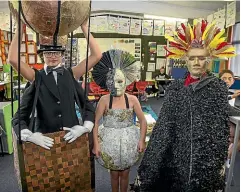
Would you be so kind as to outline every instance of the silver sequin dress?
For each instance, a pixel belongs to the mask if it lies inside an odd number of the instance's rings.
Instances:
[[[110,104],[109,108],[103,117],[103,124],[99,128],[98,134],[99,138],[101,157],[97,159],[100,164],[106,168],[112,170],[124,170],[129,168],[135,164],[139,160],[140,154],[138,151],[138,143],[140,136],[140,129],[135,126],[133,122],[133,109],[129,108],[128,100],[126,94],[125,96],[127,108],[125,109],[111,109],[112,103],[112,99],[110,100]]]

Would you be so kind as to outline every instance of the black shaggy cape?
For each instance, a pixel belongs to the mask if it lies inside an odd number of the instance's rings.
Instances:
[[[228,126],[228,90],[226,84],[211,74],[209,74],[198,82],[193,83],[188,86],[184,86],[185,78],[175,81],[168,87],[160,113],[142,161],[138,171],[140,182],[140,191],[145,192],[214,192],[224,189],[224,181],[223,168],[227,157],[229,129]]]

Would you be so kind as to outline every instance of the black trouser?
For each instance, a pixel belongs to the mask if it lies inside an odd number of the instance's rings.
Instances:
[[[166,85],[164,83],[163,85],[159,84],[158,87],[158,94],[164,93],[164,90],[166,90]]]

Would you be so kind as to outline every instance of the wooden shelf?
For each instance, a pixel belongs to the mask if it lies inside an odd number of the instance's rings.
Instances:
[[[37,49],[36,42],[34,42],[33,37],[34,36],[30,34],[26,34],[26,25],[24,29],[23,28],[23,33],[22,44],[21,42],[22,47],[20,55],[21,55],[21,60],[27,64],[29,64],[30,67],[33,67],[37,69],[41,69],[43,68],[43,64],[37,64]],[[10,41],[10,32],[3,30],[0,29],[0,54],[0,58],[2,61],[2,65],[7,64],[7,59],[9,47],[11,42]],[[29,42],[28,40],[29,38]],[[6,50],[7,48],[7,52]],[[29,52],[30,50],[30,54]],[[30,64],[29,62],[30,60]]]

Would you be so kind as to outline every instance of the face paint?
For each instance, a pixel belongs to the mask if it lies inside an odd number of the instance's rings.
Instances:
[[[124,94],[125,92],[126,86],[125,77],[123,73],[120,69],[117,69],[109,71],[107,75],[107,79],[106,83],[107,87],[110,92],[111,95],[116,96],[120,96]]]
[[[207,50],[199,48],[191,48],[188,52],[188,59],[187,66],[190,73],[193,77],[199,77],[203,75],[203,73],[205,73],[207,69],[208,63],[208,54]]]

